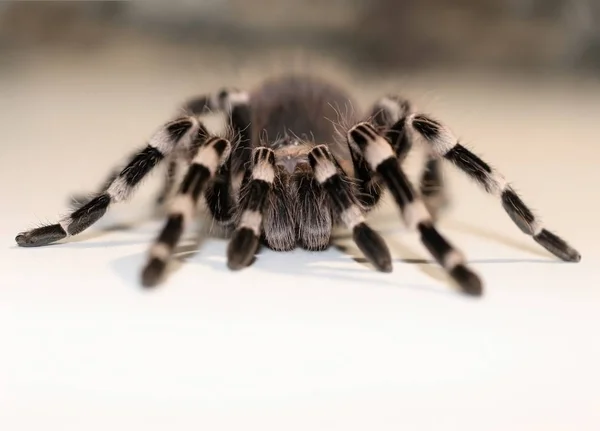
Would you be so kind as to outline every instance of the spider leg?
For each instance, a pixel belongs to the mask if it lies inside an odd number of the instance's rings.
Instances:
[[[80,206],[84,205],[90,201],[94,196],[103,192],[107,190],[115,179],[117,178],[121,170],[114,168],[106,178],[102,184],[95,193],[90,194],[80,193],[73,194],[70,198],[70,203],[75,206]]]
[[[354,175],[356,184],[357,198],[361,206],[366,209],[371,209],[379,203],[383,194],[383,190],[381,181],[378,175],[373,173],[360,151],[350,145],[349,148],[354,170]]]
[[[182,109],[186,115],[200,117],[211,112],[228,114],[228,123],[236,136],[240,136],[241,140],[240,148],[248,148],[249,138],[247,131],[249,122],[249,96],[246,92],[235,89],[222,89],[218,93],[199,96],[182,103]],[[175,154],[167,159],[167,168],[163,180],[162,186],[156,198],[156,207],[161,207],[166,203],[177,187],[177,174],[182,168]],[[70,203],[77,206],[85,205],[96,195],[106,191],[117,177],[123,168],[112,169],[95,193],[76,193],[70,197]],[[250,159],[248,150],[246,160]]]
[[[576,262],[580,261],[581,257],[580,253],[572,247],[564,240],[545,228],[540,220],[524,202],[500,172],[489,165],[471,151],[460,144],[448,127],[429,117],[421,114],[415,114],[406,118],[405,127],[416,131],[428,145],[432,156],[436,158],[448,161],[475,181],[488,193],[493,195],[499,199],[505,211],[522,232],[532,237],[538,243],[555,256],[565,261]]]
[[[144,177],[152,170],[179,145],[184,141],[189,141],[194,136],[207,133],[203,125],[194,118],[185,117],[167,123],[153,135],[146,146],[132,157],[129,162],[105,190],[99,193],[85,204],[64,217],[56,224],[45,226],[20,233],[15,239],[18,245],[24,247],[33,247],[46,245],[70,236],[76,235],[87,229],[104,215],[111,204],[127,200]]]
[[[274,151],[266,147],[257,147],[253,152],[251,169],[247,175],[240,191],[239,208],[241,214],[239,223],[229,243],[227,253],[228,267],[233,270],[238,270],[248,266],[252,261],[258,247],[261,234],[263,218],[267,210],[268,201],[275,179],[275,156]]]
[[[405,126],[405,119],[414,111],[409,101],[396,95],[388,95],[378,100],[374,105],[371,112],[370,121],[380,135],[385,136],[391,144],[398,159],[402,162],[406,157],[413,147],[413,138]],[[449,200],[445,190],[441,161],[436,157],[428,154],[425,163],[421,176],[419,186],[421,197],[423,201],[433,218],[437,220],[441,211],[448,206]]]
[[[198,200],[206,185],[215,175],[223,160],[229,156],[230,150],[230,144],[228,140],[217,137],[204,138],[189,167],[177,195],[171,204],[167,221],[149,253],[149,259],[142,273],[142,285],[146,287],[155,286],[161,279],[169,259],[186,228],[195,215]]]
[[[392,272],[392,263],[389,250],[382,237],[366,224],[362,209],[356,197],[352,184],[339,167],[326,145],[320,145],[313,148],[308,156],[310,164],[314,172],[315,178],[327,193],[332,208],[337,212],[342,223],[353,232],[353,238],[356,244],[366,257],[379,271]]]
[[[178,173],[181,167],[176,157],[172,155],[167,162],[167,166],[166,171],[164,174],[162,186],[156,198],[156,202],[155,203],[157,207],[161,207],[166,204],[174,191],[176,186]]]
[[[247,92],[229,92],[221,98],[221,106],[227,109],[228,121],[233,137],[231,155],[220,168],[214,180],[208,184],[205,196],[209,210],[216,221],[223,224],[228,224],[232,222],[235,211],[235,196],[239,191],[240,181],[251,161],[252,154],[251,133],[251,116],[252,112]],[[204,96],[203,100],[212,100]],[[195,107],[202,112],[201,108]]]
[[[414,190],[410,182],[401,168],[392,146],[386,139],[379,135],[371,124],[365,122],[354,126],[348,133],[349,144],[354,145],[360,150],[372,170],[378,173],[382,180],[390,191],[399,207],[405,223],[411,228],[419,231],[423,244],[437,261],[460,286],[464,292],[471,295],[478,296],[482,294],[482,284],[480,278],[467,267],[462,253],[453,246],[438,232],[430,215],[421,199]]]
[[[443,170],[439,159],[428,156],[420,181],[420,191],[423,201],[434,220],[438,220],[440,213],[449,205],[449,199],[447,194],[443,176]]]
[[[186,101],[183,105],[183,111],[191,113],[195,115],[203,115],[213,113],[230,112],[232,107],[236,105],[245,104],[249,103],[249,96],[248,92],[232,87],[227,88],[222,88],[218,91],[214,93],[202,94],[194,97]]]

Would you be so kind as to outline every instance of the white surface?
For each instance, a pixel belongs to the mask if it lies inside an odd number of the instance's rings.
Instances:
[[[93,188],[112,164],[145,139],[183,97],[238,79],[221,64],[205,71],[136,50],[136,55],[67,62],[63,57],[44,64],[35,61],[2,80],[0,166],[2,193],[0,312],[0,428],[4,430],[208,429],[313,430],[600,430],[600,329],[597,210],[598,162],[597,121],[600,116],[600,87],[552,82],[529,84],[426,78],[395,83],[396,91],[409,90],[427,110],[436,113],[511,180],[552,229],[572,242],[584,255],[581,264],[560,264],[517,230],[496,202],[454,172],[448,171],[456,204],[441,226],[450,239],[463,249],[487,285],[484,299],[472,300],[456,294],[437,265],[406,263],[401,259],[429,259],[415,234],[404,232],[393,209],[375,216],[373,225],[384,231],[396,258],[393,274],[379,274],[335,249],[320,254],[263,252],[254,266],[236,274],[225,270],[225,241],[209,240],[157,290],[144,293],[137,284],[140,267],[160,222],[145,222],[129,230],[102,232],[100,228],[138,219],[153,192],[151,180],[131,205],[119,205],[96,228],[67,244],[37,249],[16,249],[13,236],[40,221],[56,221],[69,192]],[[364,83],[359,97],[367,104],[385,89]]]

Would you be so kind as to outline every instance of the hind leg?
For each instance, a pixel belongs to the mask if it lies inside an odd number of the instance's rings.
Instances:
[[[192,117],[184,117],[165,124],[151,137],[146,146],[134,155],[126,166],[104,191],[99,193],[85,204],[61,219],[58,223],[41,227],[20,233],[15,239],[18,245],[22,247],[34,247],[46,245],[80,233],[87,229],[101,218],[106,212],[111,204],[125,201],[129,199],[137,187],[146,176],[178,147],[191,145],[199,136],[207,133],[202,123]]]

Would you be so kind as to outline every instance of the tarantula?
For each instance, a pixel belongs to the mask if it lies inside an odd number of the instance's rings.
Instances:
[[[560,259],[573,262],[580,261],[580,254],[563,240],[545,228],[500,173],[458,142],[447,126],[429,116],[414,112],[409,101],[394,95],[382,96],[364,117],[352,109],[343,120],[349,126],[340,133],[339,124],[329,120],[339,114],[338,106],[358,106],[345,91],[334,84],[316,77],[287,75],[267,80],[250,93],[232,88],[190,99],[183,107],[188,114],[167,122],[150,138],[146,146],[130,158],[126,166],[111,175],[99,192],[57,223],[30,230],[15,237],[17,244],[24,247],[42,246],[81,233],[102,217],[111,204],[127,200],[144,177],[164,160],[168,167],[159,201],[164,201],[172,190],[174,195],[169,204],[166,224],[150,249],[147,263],[142,271],[141,282],[144,287],[154,286],[162,280],[168,262],[185,229],[193,219],[202,196],[213,219],[228,229],[231,236],[227,252],[227,266],[235,271],[250,265],[261,243],[274,250],[285,251],[300,247],[310,250],[323,250],[329,246],[333,227],[340,224],[351,231],[356,245],[378,271],[392,271],[392,260],[386,242],[365,221],[366,214],[378,204],[385,189],[390,191],[407,226],[419,232],[423,245],[467,295],[482,295],[482,283],[478,275],[468,268],[464,255],[437,230],[435,221],[444,201],[440,162],[447,160],[500,200],[504,209],[519,229]],[[415,142],[425,143],[427,157],[418,193],[404,173],[402,163]],[[211,135],[202,121],[202,116],[211,112],[226,114],[229,134],[225,137]],[[176,181],[176,171],[182,167],[187,169],[182,181]]]

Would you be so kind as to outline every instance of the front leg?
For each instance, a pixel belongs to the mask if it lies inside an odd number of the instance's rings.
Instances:
[[[482,283],[479,277],[469,269],[462,253],[452,245],[437,229],[432,218],[421,199],[404,173],[392,146],[384,137],[380,136],[370,123],[361,123],[350,129],[348,136],[349,145],[362,155],[373,173],[377,173],[383,182],[390,191],[399,208],[405,223],[408,227],[420,233],[422,243],[435,259],[457,283],[466,294],[477,296],[482,295]]]
[[[203,138],[200,146],[197,150],[184,178],[177,195],[170,205],[168,217],[163,229],[150,250],[148,261],[142,273],[142,286],[147,287],[152,287],[159,283],[163,276],[168,262],[184,231],[191,222],[195,215],[198,202],[207,185],[230,154],[230,143],[225,139],[217,137]]]
[[[269,196],[272,190],[276,175],[275,164],[275,156],[274,151],[266,147],[258,147],[253,151],[252,165],[246,175],[239,196],[239,222],[228,245],[227,254],[227,265],[232,270],[240,270],[250,265],[258,248],[263,228],[263,219],[268,208]]]

